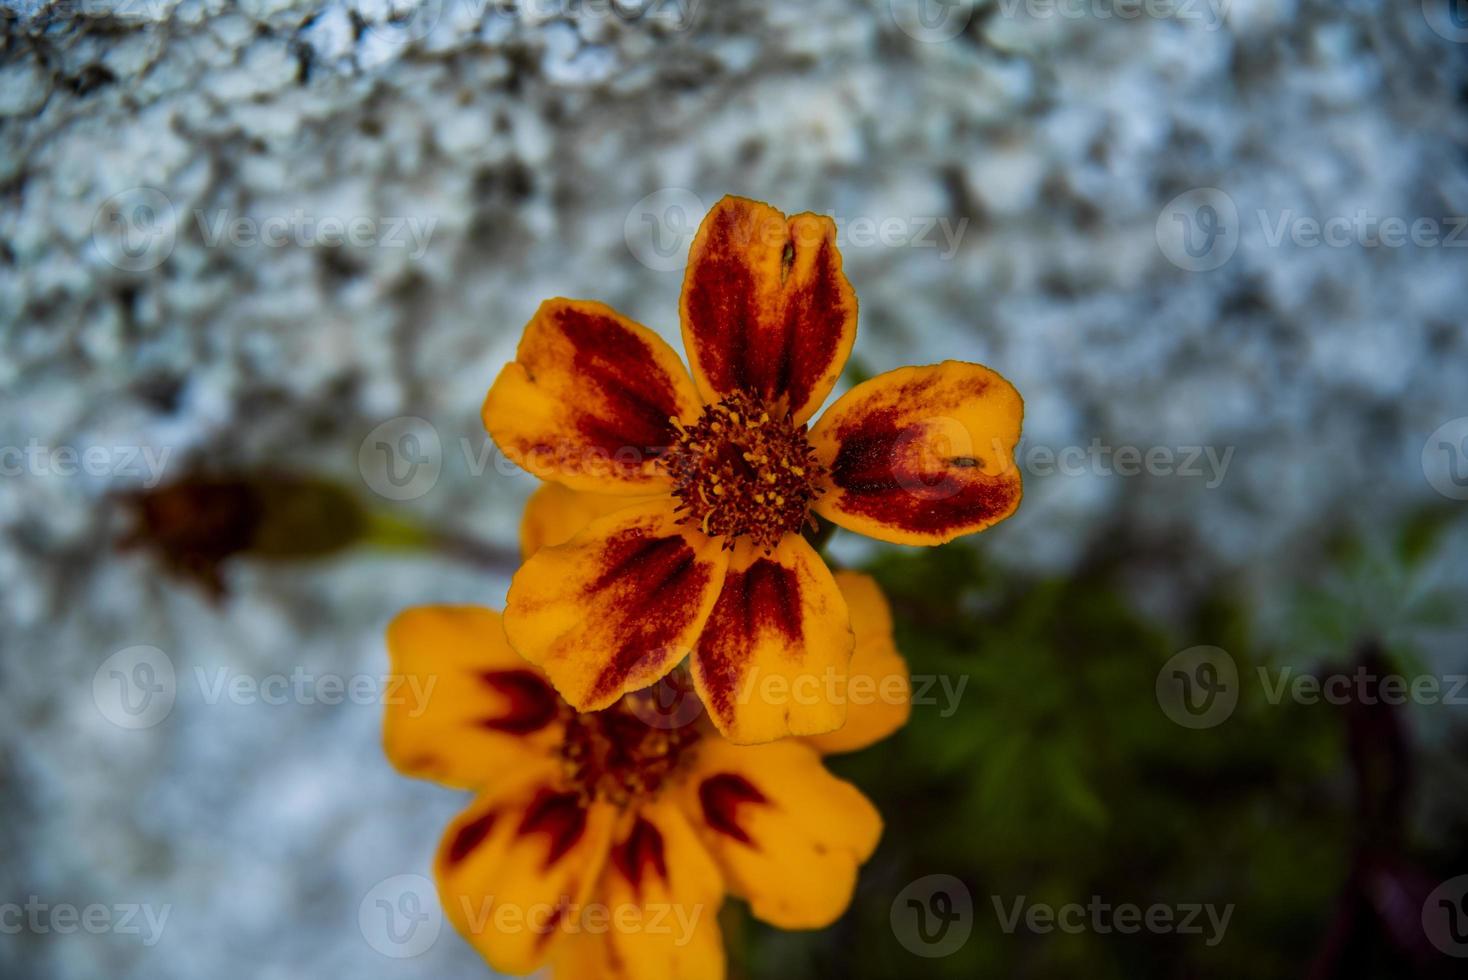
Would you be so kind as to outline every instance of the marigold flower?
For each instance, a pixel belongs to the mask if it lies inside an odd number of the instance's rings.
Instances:
[[[815,514],[852,531],[899,544],[937,544],[985,529],[1016,511],[1022,483],[1012,455],[1021,427],[1022,400],[1006,379],[982,365],[953,361],[892,371],[853,387],[808,430],[807,423],[832,390],[854,342],[858,301],[842,270],[833,221],[811,213],[788,218],[768,205],[726,196],[706,216],[692,244],[679,307],[692,378],[658,335],[597,302],[561,299],[544,302],[525,329],[516,357],[494,381],[483,406],[484,424],[506,455],[533,474],[574,490],[621,497],[626,505],[594,520],[569,541],[536,552],[513,578],[504,619],[510,642],[522,656],[542,668],[563,697],[580,711],[606,708],[627,692],[652,685],[688,655],[695,686],[719,730],[733,742],[750,743],[840,729],[846,708],[838,703],[778,704],[739,693],[760,678],[778,675],[792,683],[845,671],[853,646],[848,606],[820,555],[801,534]]]
[[[846,726],[826,737],[736,747],[708,725],[693,695],[669,709],[653,699],[669,685],[625,696],[606,710],[579,715],[508,645],[498,613],[480,607],[417,607],[402,612],[387,629],[393,673],[410,681],[404,689],[431,692],[423,705],[400,699],[386,708],[384,742],[387,755],[402,772],[479,793],[447,829],[435,859],[435,876],[445,914],[495,969],[523,975],[549,963],[557,976],[666,978],[673,980],[722,977],[726,966],[716,915],[726,892],[748,899],[756,916],[783,929],[819,928],[833,922],[848,906],[859,865],[869,857],[881,833],[881,817],[858,789],[826,772],[819,755],[867,746],[902,726],[908,714],[909,684],[906,665],[893,647],[886,602],[868,577],[842,572],[837,583],[856,611],[857,648],[850,677],[836,695],[852,702]]]

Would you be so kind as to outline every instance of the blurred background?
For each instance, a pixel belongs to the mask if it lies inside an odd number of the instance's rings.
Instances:
[[[920,696],[909,727],[885,745],[833,763],[880,805],[889,827],[845,918],[820,933],[776,933],[731,901],[722,915],[734,976],[1460,977],[1468,946],[1468,372],[1468,8],[1457,0],[857,0],[0,0],[0,610],[0,976],[32,978],[478,977],[487,968],[439,917],[423,875],[462,795],[396,776],[379,752],[384,623],[413,602],[503,602],[527,479],[498,457],[477,419],[481,398],[542,298],[598,298],[675,340],[683,257],[701,214],[725,192],[832,215],[862,313],[847,383],[900,365],[960,357],[996,367],[1026,396],[1023,507],[999,528],[938,550],[900,549],[836,534],[832,555],[876,574],[890,593]],[[376,903],[413,911],[425,917],[411,944],[387,932]]]

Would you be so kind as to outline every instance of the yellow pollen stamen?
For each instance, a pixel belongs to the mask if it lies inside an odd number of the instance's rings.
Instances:
[[[677,439],[662,461],[674,481],[682,522],[701,528],[707,535],[725,538],[726,547],[745,535],[768,552],[787,534],[799,534],[808,521],[809,506],[821,492],[820,483],[826,472],[816,459],[804,425],[796,425],[788,414],[773,413],[741,391],[706,407],[696,424],[676,426]]]

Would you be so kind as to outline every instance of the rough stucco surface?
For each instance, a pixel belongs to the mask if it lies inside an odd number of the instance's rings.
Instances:
[[[726,191],[836,216],[862,312],[857,354],[865,371],[960,356],[998,367],[1027,397],[1026,446],[1204,446],[1235,451],[1218,487],[1203,477],[1035,476],[1020,515],[979,543],[1015,569],[1062,570],[1112,534],[1167,542],[1184,563],[1152,583],[1159,589],[1235,571],[1261,589],[1342,522],[1366,523],[1436,499],[1419,459],[1429,432],[1468,410],[1461,249],[1271,246],[1279,215],[1468,215],[1461,106],[1465,53],[1433,32],[1417,4],[1234,1],[1225,20],[1027,18],[981,3],[958,38],[927,44],[900,30],[886,2],[586,4],[435,3],[429,6],[271,0],[0,0],[0,324],[0,444],[168,448],[170,475],[197,461],[329,472],[371,494],[356,464],[364,435],[397,415],[430,419],[444,448],[442,477],[398,511],[510,543],[528,481],[479,467],[481,397],[540,299],[560,295],[602,299],[674,340],[681,270],[647,247],[645,213],[675,237]],[[378,708],[212,704],[196,671],[381,673],[381,628],[392,610],[417,600],[501,602],[506,581],[442,559],[364,555],[304,569],[231,568],[231,600],[218,606],[161,577],[146,556],[113,553],[106,495],[143,477],[22,474],[0,480],[0,605],[7,625],[0,779],[8,783],[0,866],[8,890],[58,901],[173,905],[158,947],[121,936],[32,937],[0,947],[34,976],[250,977],[470,975],[478,959],[448,933],[414,961],[381,957],[359,932],[358,903],[381,878],[422,872],[460,796],[398,779],[377,756]],[[165,650],[179,670],[179,700],[164,724],[119,732],[94,707],[91,677],[109,653],[138,643]],[[1177,269],[1158,246],[1158,218],[1169,199],[1198,186],[1222,188],[1243,216],[1238,253],[1212,272]],[[336,248],[210,242],[217,221],[296,215],[432,229],[422,250],[397,240]],[[162,195],[171,250],[156,268],[117,268],[106,203],[141,187]],[[874,243],[861,226],[891,219],[896,232]]]

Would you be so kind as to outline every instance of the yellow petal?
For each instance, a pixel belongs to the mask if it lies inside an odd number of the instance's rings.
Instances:
[[[689,653],[702,629],[722,585],[729,558],[717,542],[677,522],[670,497],[628,507],[595,521],[565,544],[540,550],[513,577],[504,621],[512,645],[522,656],[541,667],[564,698],[580,712],[608,707],[624,693],[652,685]]]
[[[543,483],[530,497],[521,521],[520,535],[522,558],[527,559],[541,548],[561,544],[568,540],[593,520],[650,498],[590,493],[572,490],[558,483]]]
[[[846,720],[844,699],[835,696],[844,687],[853,644],[846,604],[824,560],[800,535],[787,535],[769,556],[745,539],[735,545],[720,596],[700,638],[692,662],[693,681],[716,726],[729,740],[740,743],[765,742],[791,735],[817,734],[839,728]]]
[[[866,747],[891,735],[905,724],[910,714],[911,687],[908,666],[896,648],[892,633],[892,617],[886,598],[873,578],[861,573],[843,571],[835,573],[835,578],[850,611],[855,647],[845,682],[839,690],[847,706],[846,723],[837,730],[809,737],[807,741],[819,751],[830,754],[851,751]]]
[[[981,365],[949,360],[939,365],[901,368],[855,386],[824,414],[811,433],[811,443],[828,473],[825,492],[812,509],[841,527],[885,541],[907,544],[938,544],[988,527],[1014,513],[1021,499],[1021,477],[1012,455],[1020,436],[1023,408],[1021,397],[1004,377]]]
[[[627,975],[627,966],[614,960],[605,930],[592,932],[583,930],[572,935],[568,935],[555,945],[550,967],[551,980],[623,980]]]
[[[718,866],[675,803],[662,798],[623,815],[613,840],[596,899],[606,906],[613,923],[606,933],[605,955],[608,975],[648,980],[717,980],[724,975],[725,958],[717,918],[725,889]]]
[[[713,738],[700,743],[689,777],[677,787],[680,804],[721,867],[730,892],[747,899],[755,916],[782,929],[824,928],[840,916],[850,902],[859,866],[872,854],[883,827],[876,809],[855,787],[827,773],[814,749],[796,739],[744,747]]]
[[[736,391],[746,392],[771,408],[789,410],[797,423],[807,420],[830,393],[850,353],[857,327],[857,298],[844,273],[835,240],[835,224],[830,218],[808,213],[789,218],[769,205],[737,197],[724,197],[705,217],[691,245],[680,304],[684,344],[698,389],[706,401],[714,402]]]
[[[537,476],[580,490],[618,494],[645,494],[671,485],[655,460],[675,440],[671,418],[696,420],[701,408],[696,392],[674,351],[653,332],[598,302],[557,299],[544,302],[526,328],[515,361],[505,366],[488,393],[482,409],[484,425],[508,458]]]
[[[528,759],[539,759],[559,742],[563,730],[558,716],[564,705],[544,677],[510,649],[498,612],[473,606],[423,606],[404,610],[388,625],[387,638],[392,687],[387,691],[384,724],[384,747],[389,760],[403,773],[461,788],[483,787]]]
[[[554,980],[640,980],[644,977],[668,977],[672,980],[722,980],[726,975],[726,958],[717,918],[702,915],[690,930],[684,946],[677,951],[677,973],[653,972],[663,968],[665,962],[657,961],[650,970],[637,960],[624,959],[612,941],[612,930],[582,931],[557,944],[551,974]]]
[[[587,899],[602,869],[616,815],[615,808],[601,802],[583,806],[576,793],[558,790],[553,763],[538,771],[524,771],[518,780],[480,796],[450,824],[435,858],[435,877],[446,917],[496,970],[516,974],[530,973],[545,962],[557,940],[566,934],[567,920]]]

